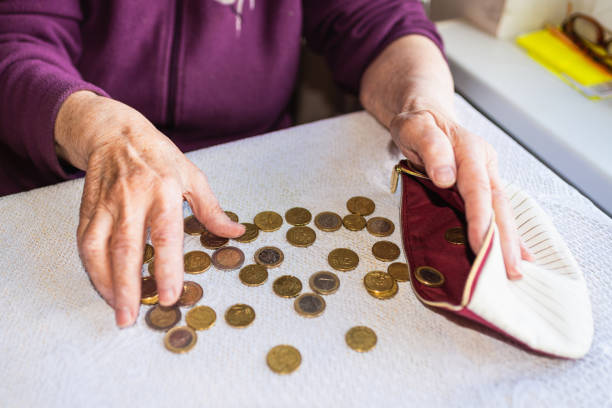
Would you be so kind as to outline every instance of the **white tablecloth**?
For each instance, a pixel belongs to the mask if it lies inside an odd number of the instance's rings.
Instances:
[[[200,304],[212,306],[219,317],[213,329],[199,333],[197,346],[187,354],[176,355],[163,348],[163,334],[148,329],[143,318],[146,307],[142,308],[136,326],[122,330],[116,329],[112,312],[91,287],[77,256],[75,236],[82,179],[0,199],[0,406],[165,406],[257,407],[316,406],[513,406],[517,407],[612,406],[612,284],[611,220],[458,97],[457,106],[461,123],[493,144],[500,154],[502,176],[525,188],[551,216],[584,271],[591,294],[596,334],[591,351],[583,360],[573,361],[544,357],[524,351],[488,331],[462,325],[424,307],[415,297],[408,283],[401,283],[398,296],[388,301],[375,300],[363,289],[362,278],[367,271],[387,267],[371,255],[370,247],[377,240],[365,231],[317,232],[317,241],[311,248],[294,248],[285,242],[286,223],[276,232],[264,233],[252,244],[239,244],[250,262],[256,249],[265,245],[277,245],[286,253],[282,267],[270,270],[270,280],[258,288],[241,285],[236,272],[220,272],[213,268],[201,275],[186,277],[203,285],[205,294]],[[346,214],[345,201],[353,195],[365,195],[377,202],[375,214],[392,219],[398,227],[390,239],[401,245],[398,217],[399,195],[389,194],[390,170],[399,158],[386,131],[367,114],[362,112],[190,153],[188,157],[205,171],[224,208],[236,212],[242,221],[250,221],[259,210],[274,210],[282,214],[293,206],[305,206],[314,214],[327,210]],[[283,273],[298,276],[306,287],[310,274],[329,268],[325,259],[331,249],[342,246],[356,249],[361,259],[358,270],[339,274],[342,283],[338,293],[326,297],[327,308],[321,318],[307,319],[295,314],[292,301],[272,294],[271,282]],[[266,367],[265,354],[276,344],[292,344],[302,352],[303,364],[290,376],[277,376]],[[359,354],[346,347],[343,334],[354,325],[367,325],[376,331],[379,343],[371,352]],[[249,303],[258,314],[254,323],[246,329],[233,329],[222,320],[225,310],[234,303]],[[185,251],[200,248],[197,238],[185,237]]]

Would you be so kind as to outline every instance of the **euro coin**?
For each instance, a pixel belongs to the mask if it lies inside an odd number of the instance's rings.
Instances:
[[[277,267],[281,264],[284,259],[284,254],[280,249],[275,247],[267,246],[268,247],[263,247],[255,252],[254,259],[257,264],[262,265],[268,268],[273,268]]]
[[[236,304],[227,309],[225,314],[225,318],[227,323],[231,326],[240,328],[245,327],[249,325],[254,321],[255,317],[255,312],[251,306],[244,304]]]
[[[243,223],[241,224],[245,226],[245,233],[241,236],[233,239],[236,241],[242,243],[246,243],[253,242],[257,238],[259,233],[259,229],[255,224],[249,223]]]
[[[223,247],[215,251],[212,256],[212,262],[215,267],[220,270],[232,270],[239,269],[243,265],[245,257],[243,252],[239,249],[231,246],[226,246],[228,247]]]
[[[366,352],[372,349],[376,345],[377,341],[377,336],[373,330],[365,326],[357,326],[352,328],[347,332],[345,336],[345,340],[348,346],[352,349],[359,352]]]
[[[296,298],[294,302],[294,308],[299,315],[306,317],[315,317],[321,315],[325,309],[326,305],[325,301],[320,295],[312,293],[305,293]]]
[[[443,274],[435,268],[428,266],[420,266],[415,270],[414,274],[417,281],[426,286],[431,287],[438,287],[442,286],[445,282],[445,278]]]
[[[283,221],[282,217],[277,213],[272,211],[264,211],[257,214],[254,219],[254,224],[261,230],[267,232],[275,231],[279,229],[282,225]]]
[[[185,320],[188,326],[195,330],[204,330],[208,329],[213,326],[216,320],[216,312],[210,307],[201,305],[193,308],[186,313]]]
[[[305,226],[296,226],[289,229],[286,234],[286,238],[288,242],[294,246],[299,247],[307,247],[311,245],[315,242],[316,238],[316,234],[314,230],[309,227]]]
[[[145,321],[150,328],[161,331],[165,331],[175,326],[181,320],[181,312],[178,306],[165,307],[160,305],[156,305],[148,310],[145,316]]]
[[[349,230],[354,231],[359,231],[366,227],[366,220],[363,216],[356,214],[349,214],[344,217],[342,221],[343,225]]]
[[[389,299],[393,297],[397,294],[399,289],[398,285],[396,281],[393,281],[392,287],[389,291],[383,292],[370,291],[370,290],[367,291],[370,295],[380,300],[385,300]]]
[[[405,282],[410,280],[408,265],[406,263],[398,262],[394,262],[388,266],[387,271],[396,281],[401,282]]]
[[[158,296],[156,282],[153,277],[147,276],[149,277],[141,277],[141,303],[147,305],[152,305],[158,303]]]
[[[199,274],[204,272],[209,268],[211,264],[211,260],[209,255],[202,251],[190,251],[184,255],[184,272],[192,274]]]
[[[400,253],[399,247],[395,244],[389,241],[379,241],[374,244],[372,248],[372,252],[375,258],[381,261],[388,262],[393,261],[399,257]]]
[[[273,289],[274,293],[281,297],[288,298],[292,298],[298,296],[302,289],[302,284],[300,280],[296,277],[288,275],[283,275],[275,280],[273,283]]]
[[[149,262],[147,268],[148,272],[151,277],[154,277],[154,261],[150,261],[152,262]]]
[[[183,353],[187,352],[192,349],[195,345],[197,341],[197,335],[195,331],[191,328],[187,326],[183,326],[179,327],[176,327],[168,331],[164,339],[164,343],[167,349],[175,353]]]
[[[351,213],[360,215],[365,216],[369,215],[373,213],[375,209],[375,203],[370,199],[365,197],[357,196],[353,197],[347,201],[347,208]]]
[[[225,211],[225,213],[232,221],[236,222],[240,221],[239,220],[238,216],[234,213],[230,211]]]
[[[463,228],[459,227],[455,227],[448,229],[445,234],[445,239],[450,243],[457,245],[465,245],[466,243],[466,239],[465,234]]]
[[[345,248],[338,248],[331,251],[328,256],[328,262],[330,266],[334,269],[341,271],[348,271],[352,270],[356,268],[359,262],[359,258],[357,254],[353,251],[349,249]]]
[[[390,291],[393,289],[394,279],[387,273],[380,271],[372,271],[367,273],[364,277],[364,284],[366,288],[369,292],[380,293],[385,293]]]
[[[321,230],[327,232],[331,232],[336,231],[341,228],[342,224],[342,220],[338,214],[331,212],[323,212],[318,214],[315,218],[314,222],[317,227]]]
[[[274,347],[268,352],[266,360],[269,367],[272,371],[278,374],[289,374],[295,371],[300,365],[302,360],[300,352],[296,348],[289,345],[279,345]]]
[[[385,237],[391,235],[394,231],[395,228],[393,222],[386,218],[382,217],[372,217],[367,221],[366,226],[369,233],[374,236],[381,237]]]
[[[197,283],[192,281],[185,281],[184,284],[183,291],[177,303],[180,307],[187,307],[192,306],[198,302],[202,298],[203,294],[203,290],[201,286]]]
[[[143,257],[143,263],[147,263],[151,261],[153,259],[154,255],[154,247],[147,243],[145,245]]]
[[[257,286],[261,285],[266,281],[268,277],[268,273],[266,268],[262,265],[256,264],[252,264],[244,267],[240,270],[239,274],[239,278],[244,285],[251,286]]]
[[[310,277],[309,284],[312,290],[317,293],[322,295],[326,295],[335,293],[338,289],[340,284],[339,278],[334,273],[325,271],[321,271],[314,274]]]
[[[217,249],[225,245],[229,242],[229,239],[224,237],[220,237],[206,230],[202,233],[200,237],[200,241],[202,246],[208,249]]]
[[[305,208],[296,207],[288,210],[285,214],[285,218],[288,223],[295,226],[302,226],[306,225],[310,222],[312,218],[312,214]]]
[[[184,219],[184,232],[190,235],[200,235],[206,230],[204,226],[196,219],[194,215],[190,215]]]

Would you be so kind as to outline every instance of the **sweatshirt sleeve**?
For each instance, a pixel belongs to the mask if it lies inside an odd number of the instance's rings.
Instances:
[[[397,38],[410,34],[418,34],[429,38],[443,51],[442,41],[433,24],[427,17],[419,0],[304,0],[304,34],[307,43],[313,51],[324,55],[331,67],[335,81],[348,91],[358,94],[361,77],[368,66],[384,48]]]
[[[88,90],[107,96],[103,90],[83,80],[74,65],[81,53],[80,26],[82,18],[79,0],[9,0],[0,2],[0,144],[21,163],[31,166],[38,178],[46,184],[57,182],[68,176],[59,161],[54,149],[54,127],[57,114],[61,105],[70,94],[79,90]],[[8,169],[18,177],[19,169]]]

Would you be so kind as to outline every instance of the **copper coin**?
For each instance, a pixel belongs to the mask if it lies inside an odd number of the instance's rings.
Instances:
[[[381,261],[388,262],[393,261],[399,257],[400,253],[400,248],[395,244],[389,241],[379,241],[374,244],[372,248],[372,252],[375,258]]]
[[[336,231],[341,228],[342,224],[342,220],[338,214],[331,212],[322,212],[316,216],[314,221],[316,226],[321,230],[327,232],[331,232]]]
[[[345,228],[351,231],[359,231],[365,228],[366,224],[366,219],[362,216],[358,214],[349,214],[344,217],[342,221]]]
[[[374,202],[370,199],[365,197],[357,196],[358,197],[353,197],[347,201],[347,208],[351,213],[360,215],[365,216],[369,215],[374,212],[375,208]]]
[[[225,213],[232,221],[236,222],[240,221],[239,220],[238,216],[234,213],[230,211],[225,211]]]
[[[178,306],[185,307],[193,306],[195,304],[202,298],[203,294],[203,290],[201,286],[197,283],[192,281],[185,281],[183,291],[177,302]]]
[[[205,231],[206,230],[204,226],[196,219],[194,215],[190,215],[184,219],[184,232],[190,235],[199,235]]]
[[[147,263],[151,261],[153,259],[154,255],[154,247],[147,243],[145,245],[143,257],[143,263]]]
[[[320,295],[312,293],[306,293],[299,296],[294,302],[294,308],[297,313],[305,317],[315,317],[321,315],[325,309],[326,305],[325,301]]]
[[[173,352],[178,353],[184,353],[192,349],[195,345],[197,341],[197,335],[195,331],[191,328],[187,326],[182,326],[180,327],[176,327],[170,330],[166,335],[164,339],[164,343],[167,349]]]
[[[217,249],[225,245],[229,242],[229,238],[220,237],[206,230],[202,233],[200,237],[200,241],[203,246],[208,249]]]
[[[209,268],[211,264],[211,260],[209,255],[202,251],[190,251],[184,255],[184,272],[192,274],[199,274],[205,272]]]
[[[244,253],[238,248],[230,246],[226,246],[219,249],[214,252],[212,256],[212,261],[215,268],[222,270],[232,270],[240,268],[243,264],[245,259]]]
[[[375,236],[380,237],[385,237],[391,235],[394,231],[395,228],[393,222],[386,218],[382,217],[371,217],[367,222],[366,226],[369,233]]]
[[[305,208],[296,207],[292,208],[285,213],[285,218],[288,223],[297,226],[305,226],[311,221],[312,217],[311,213]]]
[[[148,276],[141,278],[141,303],[147,305],[152,305],[158,303],[158,296],[156,282],[153,277]]]
[[[181,319],[181,312],[178,306],[165,307],[160,305],[156,305],[148,310],[145,316],[145,321],[149,327],[155,330],[165,331],[176,325]]]
[[[253,241],[257,238],[259,233],[259,229],[255,224],[249,223],[242,223],[243,226],[245,226],[245,233],[241,236],[233,239],[236,241],[242,243],[248,243]]]
[[[340,283],[338,276],[334,273],[325,271],[321,271],[316,273],[312,275],[309,281],[309,285],[313,291],[319,294],[325,295],[334,293],[338,290]]]
[[[442,286],[445,282],[445,278],[443,274],[435,268],[428,266],[419,266],[414,273],[414,274],[417,281],[428,287],[438,287]]]
[[[254,256],[255,263],[265,266],[269,268],[273,268],[279,266],[282,262],[284,258],[283,252],[279,248],[269,246],[258,249]]]
[[[406,263],[400,262],[394,262],[388,266],[387,271],[396,281],[401,282],[405,282],[410,280],[410,276],[408,266]]]
[[[466,239],[464,229],[460,227],[454,227],[449,229],[448,229],[445,234],[445,239],[450,243],[457,245],[465,245],[466,243]]]

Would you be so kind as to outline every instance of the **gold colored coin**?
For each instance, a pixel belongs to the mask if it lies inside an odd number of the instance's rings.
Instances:
[[[152,262],[149,262],[147,267],[149,275],[152,277],[154,277],[154,260],[150,261]]]
[[[316,233],[312,228],[305,226],[296,226],[289,229],[286,234],[286,238],[288,242],[294,246],[299,247],[307,247],[311,245],[315,242],[316,238]]]
[[[206,253],[202,251],[190,251],[184,255],[184,272],[192,274],[199,274],[204,272],[210,268],[211,264],[211,260],[210,256]]]
[[[240,221],[239,220],[238,216],[234,213],[230,211],[225,211],[225,213],[232,221],[236,222]]]
[[[244,267],[240,270],[239,274],[239,278],[244,285],[251,286],[260,286],[266,281],[268,277],[268,273],[267,269],[262,265],[256,264],[252,264]]]
[[[201,286],[197,283],[192,281],[184,281],[183,291],[177,302],[177,306],[186,307],[192,306],[198,302],[202,298],[203,294],[203,290]]]
[[[372,296],[376,298],[381,300],[385,300],[389,299],[393,297],[398,293],[399,287],[396,281],[393,281],[393,283],[392,288],[388,291],[384,292],[380,292],[372,291],[368,290],[368,293]]]
[[[282,263],[284,259],[284,255],[282,251],[278,248],[270,246],[260,248],[254,255],[254,259],[257,264],[262,265],[268,268],[273,268],[277,267]]]
[[[336,231],[341,228],[342,224],[342,220],[338,214],[331,212],[322,212],[316,216],[314,221],[316,226],[321,230],[327,232],[331,232]]]
[[[367,290],[371,292],[379,293],[383,293],[391,291],[393,287],[395,280],[387,273],[380,271],[371,271],[364,276],[364,284]]]
[[[455,227],[448,229],[445,234],[445,239],[450,243],[457,245],[465,245],[466,243],[466,237],[464,231],[464,229],[460,227]]]
[[[351,213],[360,215],[365,216],[369,215],[373,213],[375,209],[375,203],[370,199],[365,197],[357,196],[353,197],[347,201],[347,208]]]
[[[372,349],[376,345],[377,341],[377,336],[373,330],[365,326],[357,326],[352,328],[347,332],[345,336],[345,340],[348,346],[352,349],[359,352],[366,352]]]
[[[202,306],[197,306],[192,309],[186,314],[185,319],[187,325],[195,330],[204,330],[208,329],[213,326],[216,320],[216,312],[210,307],[200,305]]]
[[[278,230],[281,226],[283,222],[282,217],[278,213],[271,211],[264,211],[257,214],[254,219],[254,223],[257,227],[263,231],[268,232],[274,231]]]
[[[349,214],[344,217],[342,221],[343,225],[349,230],[354,231],[359,231],[366,227],[366,220],[363,216],[356,214]]]
[[[399,247],[395,244],[389,241],[379,241],[374,244],[372,248],[372,252],[375,258],[381,261],[388,262],[393,261],[399,257],[400,253]]]
[[[160,305],[156,305],[148,310],[145,316],[145,321],[150,328],[161,331],[165,331],[175,326],[181,320],[181,312],[178,306],[165,307]]]
[[[147,263],[151,261],[153,259],[154,255],[154,247],[147,243],[145,245],[143,257],[143,263]]]
[[[306,208],[295,207],[288,210],[285,214],[285,218],[288,223],[297,226],[303,226],[309,224],[312,218],[312,215]]]
[[[196,219],[194,215],[190,215],[184,219],[184,232],[190,235],[200,235],[206,230],[204,226]]]
[[[294,308],[299,315],[306,317],[315,317],[321,315],[325,309],[326,305],[325,301],[320,295],[312,293],[305,293],[296,298],[294,302]]]
[[[216,249],[220,248],[228,243],[229,239],[224,237],[220,237],[207,230],[201,233],[200,240],[202,246],[208,249]]]
[[[410,280],[410,276],[408,266],[406,263],[398,262],[394,262],[388,266],[387,271],[397,282],[405,282]]]
[[[183,326],[179,327],[176,327],[168,331],[164,339],[164,343],[166,348],[171,351],[175,353],[184,353],[190,351],[195,345],[197,341],[197,335],[195,331],[191,328],[187,326]]]
[[[369,233],[375,236],[380,237],[385,237],[391,235],[394,231],[395,227],[392,221],[386,218],[382,217],[371,217],[367,222],[366,226]]]
[[[241,236],[233,239],[236,241],[242,243],[249,243],[253,241],[255,241],[258,236],[259,232],[259,228],[254,224],[250,223],[242,223],[242,225],[244,225],[246,229],[245,233]]]
[[[245,304],[235,304],[228,309],[225,314],[225,319],[227,323],[231,326],[241,328],[245,327],[249,325],[254,321],[255,317],[255,313],[254,309],[250,306]]]
[[[323,295],[333,294],[338,290],[340,283],[338,276],[331,272],[323,271],[316,273],[312,275],[309,281],[309,284],[312,290],[317,293]]]
[[[352,270],[356,268],[359,262],[359,258],[357,254],[353,251],[349,249],[345,248],[338,248],[331,251],[328,256],[328,262],[330,266],[334,269],[341,271],[348,271]]]
[[[435,268],[428,266],[420,266],[415,270],[414,274],[417,281],[426,286],[431,287],[439,287],[445,284],[445,278],[443,274]]]
[[[300,365],[302,360],[300,352],[295,347],[288,345],[279,345],[274,347],[268,352],[266,360],[269,367],[272,371],[278,374],[289,374],[295,371]]]
[[[141,303],[147,305],[152,305],[158,303],[159,298],[157,291],[156,282],[153,277],[147,276],[149,277],[141,277]]]
[[[281,297],[288,298],[292,298],[298,296],[302,289],[302,284],[300,280],[296,277],[288,275],[283,275],[275,280],[273,283],[273,289],[274,293]]]

